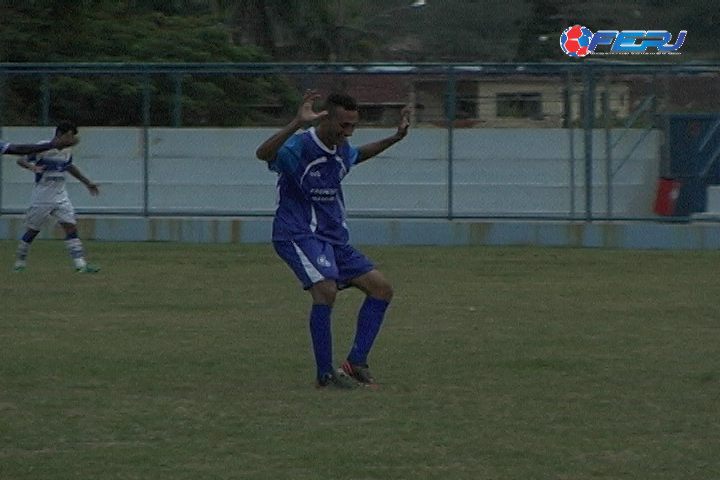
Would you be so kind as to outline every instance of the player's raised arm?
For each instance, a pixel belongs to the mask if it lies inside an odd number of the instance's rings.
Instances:
[[[61,149],[78,144],[78,140],[76,137],[71,139],[65,139],[55,138],[50,141],[33,144],[17,144],[9,143],[5,144],[5,148],[0,153],[14,155],[28,155],[43,152],[52,149]]]
[[[256,151],[256,157],[262,161],[270,162],[274,159],[277,152],[290,137],[299,129],[311,122],[327,115],[327,111],[313,112],[313,103],[319,96],[314,90],[308,90],[305,94],[302,102],[295,117],[289,124],[269,138],[258,147]]]
[[[410,124],[410,117],[412,110],[412,106],[408,105],[401,110],[401,118],[396,133],[393,135],[384,139],[361,146],[358,148],[359,156],[355,163],[360,163],[369,159],[377,155],[404,138],[408,132]]]

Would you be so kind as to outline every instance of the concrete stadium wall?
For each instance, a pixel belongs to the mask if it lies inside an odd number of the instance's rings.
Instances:
[[[720,249],[720,226],[711,223],[593,222],[425,219],[421,216],[443,217],[448,212],[448,182],[452,178],[453,214],[462,216],[583,215],[585,204],[584,132],[559,129],[533,130],[455,130],[452,170],[448,162],[448,131],[440,129],[419,129],[375,160],[355,168],[345,183],[352,242],[361,245],[518,245],[684,249]],[[188,129],[154,128],[148,131],[147,164],[144,132],[138,128],[81,128],[81,142],[76,149],[77,165],[101,186],[102,196],[93,199],[76,181],[69,182],[70,194],[78,211],[81,237],[101,241],[155,241],[239,243],[266,243],[270,238],[275,176],[253,157],[255,147],[276,129]],[[621,217],[649,217],[657,179],[660,132],[613,131],[612,214]],[[0,239],[15,240],[22,234],[22,213],[27,206],[32,181],[27,171],[19,169],[7,155],[1,166],[0,198],[4,214],[0,216]],[[593,132],[593,214],[605,216],[607,201],[605,131]],[[16,142],[30,142],[51,136],[52,128],[4,127],[3,138]],[[360,144],[391,134],[392,130],[364,129],[357,132],[352,142]],[[61,231],[48,224],[40,238],[61,238]],[[570,139],[575,150],[575,179],[571,182]],[[417,219],[391,219],[396,214]],[[384,218],[361,218],[376,214]],[[571,191],[576,204],[571,205]]]
[[[505,245],[524,245],[558,247],[587,247],[591,248],[716,250],[720,248],[720,223],[672,223],[620,222],[602,223],[535,221],[499,221],[352,219],[348,222],[351,233],[351,241],[357,245],[436,245],[440,246]],[[272,222],[271,218],[207,218],[95,217],[81,216],[78,225],[82,239],[102,241],[142,241],[243,244],[269,242]],[[0,240],[17,240],[23,233],[22,216],[0,216]],[[41,238],[62,238],[62,230],[48,224],[41,234]]]
[[[453,164],[448,161],[448,131],[443,129],[418,129],[376,159],[354,169],[344,182],[348,214],[391,216],[446,216],[451,202],[453,216],[561,216],[582,215],[585,211],[584,131],[561,129],[458,129],[453,133]],[[274,175],[254,157],[254,149],[276,129],[257,128],[239,129],[149,128],[146,164],[144,131],[139,128],[84,128],[80,130],[81,142],[75,149],[76,164],[87,176],[101,185],[101,196],[92,198],[74,179],[69,182],[70,195],[77,210],[88,214],[227,215],[271,215],[275,200]],[[658,173],[660,132],[613,131],[612,208],[615,217],[651,217],[651,209]],[[18,167],[6,156],[0,172],[0,207],[4,213],[21,213],[26,208],[32,181],[31,175]],[[608,192],[604,130],[593,131],[592,214],[606,217]],[[16,142],[32,142],[52,136],[52,127],[3,127],[3,138]],[[392,134],[392,129],[360,129],[352,139],[356,146]],[[571,159],[571,140],[574,145],[574,163]]]

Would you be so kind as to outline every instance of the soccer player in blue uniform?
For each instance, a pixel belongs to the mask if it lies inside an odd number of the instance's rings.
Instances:
[[[403,109],[399,126],[394,135],[356,148],[347,142],[360,120],[356,101],[347,94],[330,94],[323,111],[313,111],[313,103],[319,95],[308,90],[294,119],[285,127],[265,141],[256,151],[257,158],[268,162],[269,169],[277,173],[277,205],[273,225],[272,241],[277,254],[288,264],[312,298],[309,326],[317,369],[316,387],[351,388],[359,384],[372,386],[377,385],[367,365],[367,359],[393,295],[393,289],[387,278],[375,268],[372,262],[350,244],[341,181],[354,166],[379,154],[405,137],[409,127],[410,106]],[[365,293],[366,297],[359,311],[353,346],[341,368],[335,370],[333,363],[331,328],[331,312],[338,290],[353,286]],[[316,121],[317,125],[297,134],[298,130]]]

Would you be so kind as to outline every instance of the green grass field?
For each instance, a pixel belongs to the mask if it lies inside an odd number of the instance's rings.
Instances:
[[[248,246],[86,242],[90,260],[104,268],[98,275],[74,274],[61,241],[39,241],[33,248],[27,272],[10,273],[15,242],[0,242],[0,255],[7,265],[0,277],[0,479],[148,479],[256,479],[260,480],[397,479],[720,479],[720,253],[533,248],[395,247],[363,249],[391,279],[397,293],[369,363],[383,387],[346,392],[314,390],[312,385],[314,370],[307,327],[308,297],[269,245]],[[360,293],[341,292],[334,313],[335,358],[341,361],[350,345]]]

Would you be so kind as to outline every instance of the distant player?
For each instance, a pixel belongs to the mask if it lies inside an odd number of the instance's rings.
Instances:
[[[273,225],[272,241],[277,254],[288,264],[312,298],[310,329],[317,370],[316,387],[351,388],[359,384],[374,386],[376,382],[367,366],[367,359],[393,295],[392,286],[385,276],[376,269],[372,262],[350,244],[341,181],[354,166],[375,156],[404,138],[408,132],[410,107],[403,109],[399,126],[395,134],[384,139],[355,148],[346,141],[353,133],[359,119],[356,101],[346,94],[331,94],[326,101],[325,110],[315,113],[311,107],[317,95],[313,92],[307,92],[294,120],[263,143],[256,151],[257,158],[268,162],[269,168],[279,174],[277,182],[278,202]],[[331,313],[338,289],[356,287],[367,295],[359,311],[354,344],[341,369],[334,369],[333,362],[331,327]],[[297,130],[314,121],[319,123],[304,132],[295,135]]]
[[[85,185],[93,197],[99,194],[98,186],[86,178],[73,163],[72,150],[61,146],[77,143],[77,128],[72,122],[64,121],[57,126],[54,137],[49,143],[60,147],[40,153],[35,153],[17,160],[18,165],[35,173],[35,182],[31,196],[31,202],[25,216],[26,231],[18,244],[14,269],[17,273],[26,269],[26,261],[31,244],[48,218],[52,217],[61,225],[65,232],[65,243],[77,272],[94,273],[99,270],[95,267],[88,265],[84,257],[83,245],[78,236],[75,213],[65,186],[65,172],[69,173]]]

